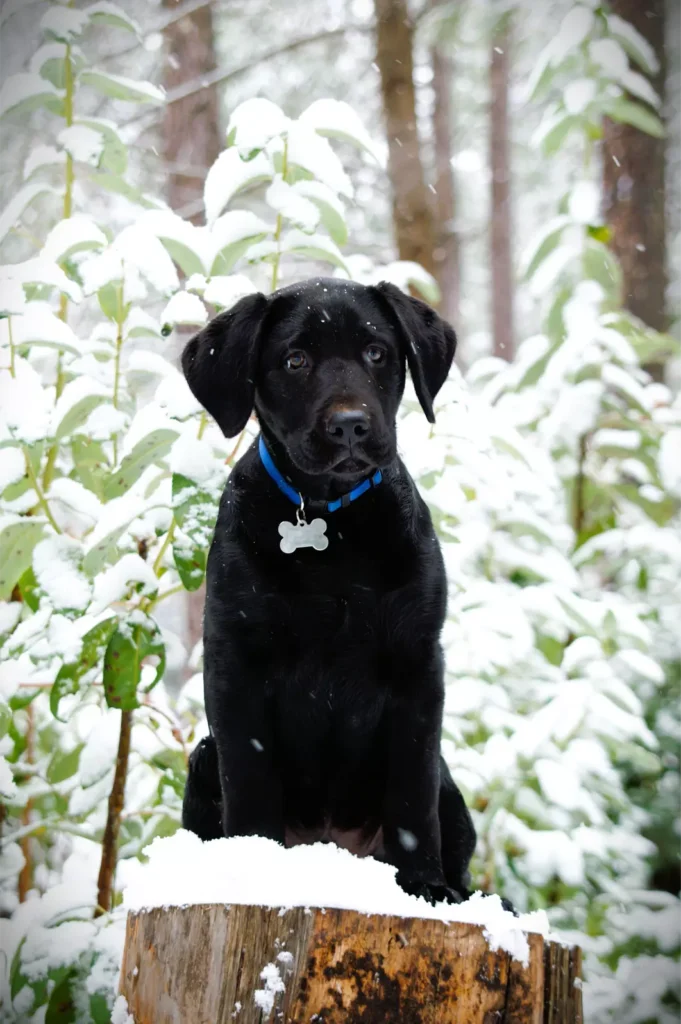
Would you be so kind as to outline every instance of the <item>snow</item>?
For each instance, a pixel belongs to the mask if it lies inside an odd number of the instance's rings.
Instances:
[[[277,995],[285,992],[285,985],[278,968],[275,963],[268,963],[260,973],[260,978],[264,983],[263,989],[256,989],[253,994],[254,1001],[264,1014],[270,1014],[273,1009],[275,1000]]]
[[[297,251],[314,253],[317,258],[327,258],[331,263],[345,267],[344,259],[338,247],[328,236],[319,234],[307,234],[296,228],[286,232],[281,241],[281,252],[293,252]]]
[[[661,480],[665,489],[678,498],[681,498],[681,428],[674,428],[669,430],[663,435],[660,445],[658,460],[658,466]]]
[[[653,47],[643,35],[628,21],[613,13],[608,13],[607,17],[609,33],[626,44],[636,53],[640,56],[644,63],[646,69],[649,73],[656,74],[659,69],[659,61]]]
[[[595,20],[594,13],[582,4],[576,4],[566,15],[558,29],[550,47],[550,58],[553,65],[558,65],[586,40],[593,27]]]
[[[129,910],[168,905],[180,906],[205,903],[245,904],[287,908],[294,906],[351,909],[364,913],[468,922],[482,926],[492,949],[502,948],[526,963],[529,952],[525,932],[532,931],[548,934],[547,920],[542,911],[516,917],[504,910],[498,896],[484,897],[477,893],[465,904],[432,906],[424,900],[407,895],[395,882],[396,868],[370,858],[360,859],[332,844],[301,845],[287,849],[272,841],[258,837],[241,837],[202,843],[194,834],[181,830],[168,839],[156,839],[147,849],[148,863],[127,864],[123,906]]]
[[[616,40],[608,38],[592,40],[589,45],[589,54],[592,60],[598,65],[611,77],[617,81],[621,81],[630,68],[626,52]]]
[[[179,324],[184,324],[202,326],[208,321],[208,313],[201,299],[193,293],[185,291],[178,291],[169,301],[161,314],[160,321],[164,326],[173,326]]]
[[[0,118],[16,107],[34,97],[47,96],[61,99],[63,93],[48,81],[35,72],[23,72],[7,77],[0,88]]]
[[[64,476],[56,478],[52,483],[48,495],[51,504],[60,503],[73,512],[85,517],[94,523],[98,520],[102,510],[102,506],[97,496],[78,481]]]
[[[52,608],[85,611],[90,601],[90,583],[79,567],[82,556],[82,548],[78,541],[63,535],[48,538],[38,543],[33,552],[33,567],[38,585]]]
[[[213,276],[206,285],[202,296],[206,302],[228,309],[245,296],[254,293],[256,289],[250,279],[241,274],[223,276]],[[186,282],[188,288],[190,282]]]
[[[57,137],[59,142],[75,161],[85,163],[97,168],[104,146],[104,139],[101,133],[88,126],[80,124],[73,124],[61,130]]]
[[[49,430],[50,407],[49,398],[35,369],[23,358],[15,356],[15,374],[13,378],[8,369],[0,369],[0,439],[5,432],[17,440],[30,445],[47,437]]]
[[[121,556],[115,565],[110,566],[95,578],[94,585],[93,602],[90,610],[93,615],[105,611],[107,607],[125,598],[132,584],[141,584],[141,593],[148,596],[156,593],[158,586],[158,580],[151,567],[137,553],[128,553]]]
[[[0,217],[0,243],[7,234],[16,226],[25,210],[38,195],[49,193],[57,196],[57,191],[46,183],[32,182],[15,192],[12,197],[5,205]]]
[[[263,149],[270,140],[286,131],[291,121],[276,104],[266,98],[254,97],[239,104],[231,114],[227,129],[227,138],[234,132],[234,144],[240,155],[246,157],[254,150]]]
[[[224,460],[218,460],[213,453],[212,445],[205,439],[197,439],[194,433],[185,433],[180,436],[171,449],[170,466],[172,473],[182,475],[199,484],[210,484],[220,472],[221,468],[224,464]]]
[[[120,728],[120,712],[114,709],[107,708],[99,711],[97,719],[91,723],[85,744],[80,756],[79,767],[79,782],[85,788],[92,786],[110,773],[115,762]]]
[[[79,341],[72,328],[55,314],[48,303],[34,300],[26,305],[24,314],[13,318],[12,323],[12,340],[16,348],[26,345],[50,345],[75,354],[79,349]],[[6,346],[9,342],[9,328],[5,322],[0,321],[0,345]],[[4,282],[2,288],[4,295]]]
[[[236,147],[232,147],[223,151],[208,171],[204,185],[204,199],[206,219],[209,225],[213,223],[226,207],[234,195],[250,182],[272,178],[275,170],[265,152],[261,152],[252,160],[246,162],[242,160]]]
[[[110,395],[109,391],[97,381],[83,373],[67,383],[54,406],[51,419],[51,431],[55,433],[69,413],[80,403],[90,398],[99,399],[109,399]]]
[[[569,196],[568,205],[569,214],[577,223],[587,225],[598,223],[601,198],[598,186],[592,181],[582,181],[575,184]]]
[[[20,282],[10,278],[0,279],[0,312],[3,316],[14,315],[23,314],[27,307],[24,289]],[[2,341],[3,347],[9,344],[9,333],[7,330],[7,339],[3,337]]]
[[[40,144],[32,148],[24,164],[23,172],[24,179],[28,179],[34,172],[40,168],[58,165],[65,163],[66,156],[64,152],[51,145]]]
[[[76,213],[69,218],[59,221],[47,235],[40,255],[45,259],[58,263],[67,255],[76,249],[91,248],[100,248],[107,244],[106,236],[90,217],[84,214]]]
[[[281,175],[277,175],[267,190],[265,198],[267,203],[278,213],[308,232],[313,232],[320,219],[320,212],[317,206],[308,199],[296,192],[293,187],[284,181]]]
[[[16,784],[14,782],[11,768],[4,756],[0,755],[0,796],[7,800],[11,800],[16,796],[17,792]]]
[[[124,996],[120,995],[116,999],[111,1013],[110,1024],[135,1024],[133,1016],[128,1013],[128,1006],[127,1001]]]
[[[68,8],[61,4],[56,4],[45,12],[40,22],[40,28],[46,36],[55,38],[60,41],[70,42],[81,35],[88,23],[88,13],[85,11]]]
[[[571,80],[565,87],[563,94],[563,101],[565,108],[569,114],[574,115],[583,113],[596,96],[597,88],[594,80],[587,78]]]
[[[23,284],[38,284],[56,288],[68,296],[70,300],[77,303],[83,298],[80,288],[76,282],[72,281],[54,261],[41,256],[29,259],[20,263],[3,265],[0,269],[0,277],[7,277]]]
[[[300,115],[299,122],[314,129],[321,134],[327,134],[333,137],[354,143],[369,152],[379,165],[383,164],[382,152],[374,142],[364,126],[358,114],[348,103],[330,98],[322,98],[315,101]]]

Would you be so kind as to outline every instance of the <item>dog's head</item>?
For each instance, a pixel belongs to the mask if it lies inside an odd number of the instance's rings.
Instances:
[[[182,358],[183,370],[192,392],[229,438],[242,431],[254,407],[264,431],[283,444],[293,464],[307,474],[324,474],[350,481],[390,462],[396,455],[396,415],[404,387],[406,362],[425,415],[433,422],[433,400],[446,378],[457,346],[454,331],[429,306],[385,282],[375,287],[334,279],[317,278],[279,290],[268,297],[261,294],[250,295],[214,319],[186,345]]]

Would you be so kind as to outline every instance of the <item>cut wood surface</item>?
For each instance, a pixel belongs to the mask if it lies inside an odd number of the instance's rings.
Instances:
[[[129,914],[120,987],[136,1024],[309,1024],[582,1024],[580,950],[546,942],[539,934],[527,934],[530,956],[527,968],[504,951],[491,949],[479,925],[364,914],[347,910],[270,909],[261,907],[213,904],[185,907],[155,908]]]

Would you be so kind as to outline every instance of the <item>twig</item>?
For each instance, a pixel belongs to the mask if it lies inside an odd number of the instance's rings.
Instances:
[[[112,909],[113,883],[116,865],[118,840],[123,809],[131,741],[132,719],[132,711],[121,711],[121,718],[118,749],[113,783],[108,803],[107,819],[102,844],[102,851],[98,881],[97,905],[94,912],[95,919]]]
[[[31,815],[33,802],[29,796],[22,814],[22,825],[29,830],[21,839],[20,844],[24,861],[18,880],[18,898],[20,903],[25,902],[28,893],[32,886],[33,876],[32,845],[30,841],[31,821]],[[33,765],[35,754],[35,724],[33,704],[29,704],[26,709],[27,713],[26,760],[29,765]]]

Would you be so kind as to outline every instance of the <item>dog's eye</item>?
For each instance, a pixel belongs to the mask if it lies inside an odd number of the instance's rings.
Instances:
[[[376,364],[382,363],[385,359],[386,352],[383,348],[377,345],[370,345],[365,350],[364,354],[366,359],[370,362]]]
[[[285,366],[287,370],[293,371],[305,368],[308,364],[307,359],[304,353],[300,351],[295,351],[290,353],[289,353],[285,360]]]

